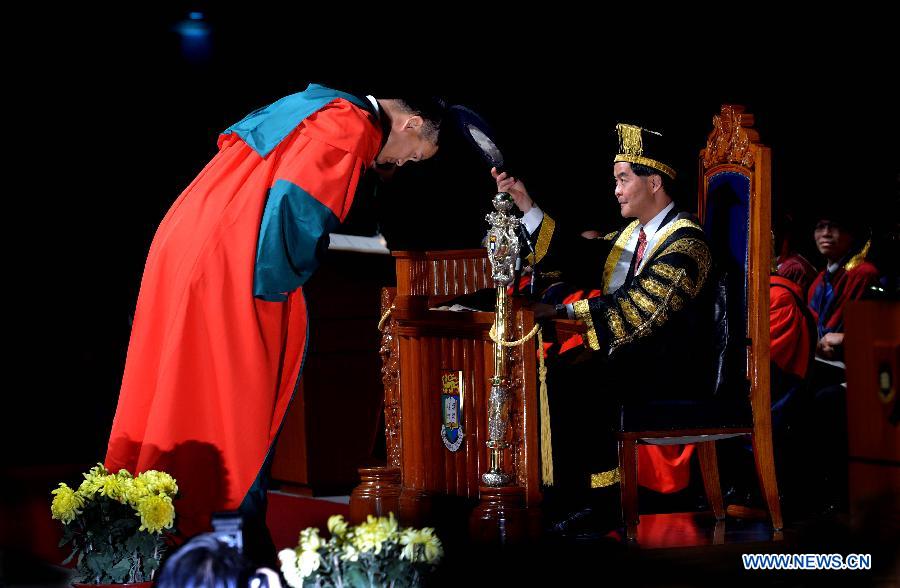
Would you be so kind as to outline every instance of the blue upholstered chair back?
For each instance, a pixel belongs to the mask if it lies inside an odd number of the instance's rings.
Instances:
[[[732,315],[733,325],[738,326],[737,318],[741,317],[742,331],[746,333],[748,275],[750,179],[746,176],[732,171],[723,171],[712,176],[709,180],[706,206],[707,210],[703,227],[710,244],[713,258],[720,272],[727,273],[729,293],[733,306],[729,309],[737,311]]]
[[[708,178],[706,210],[703,227],[710,245],[715,270],[713,276],[723,281],[727,292],[726,300],[727,332],[727,348],[723,358],[725,375],[720,378],[721,385],[714,393],[721,395],[725,386],[730,393],[746,393],[744,367],[748,314],[748,285],[750,233],[749,223],[750,213],[750,179],[741,173],[733,171],[722,171]]]

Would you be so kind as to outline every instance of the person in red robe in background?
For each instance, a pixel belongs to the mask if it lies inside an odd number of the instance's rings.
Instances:
[[[867,287],[878,282],[878,271],[865,257],[869,247],[868,232],[862,224],[854,221],[853,213],[835,207],[816,216],[814,236],[817,247],[829,266],[808,282],[808,262],[793,249],[787,225],[782,224],[782,251],[776,273],[770,277],[770,330],[772,425],[779,479],[786,511],[793,514],[822,510],[840,491],[835,489],[835,466],[845,443],[843,369],[812,359],[817,355],[830,361],[841,357],[843,337],[843,304],[864,295]],[[755,491],[755,481],[738,482],[737,502],[762,502]],[[749,445],[742,457],[749,461]]]
[[[815,244],[828,265],[817,276],[808,290],[808,303],[816,321],[817,329],[816,356],[829,360],[841,360],[843,356],[844,309],[847,302],[863,298],[868,288],[878,283],[879,273],[876,267],[866,259],[871,244],[867,229],[852,217],[852,213],[840,210],[819,215],[814,230]]]
[[[807,490],[805,470],[807,442],[798,432],[802,432],[807,415],[804,409],[808,394],[808,380],[812,368],[816,337],[814,320],[806,305],[804,289],[799,283],[774,273],[770,278],[770,302],[769,315],[770,337],[770,385],[772,409],[772,426],[776,465],[783,504],[787,513],[794,513],[796,505],[803,502]],[[748,443],[745,447],[746,453],[746,471],[753,471],[750,466],[752,450]],[[762,500],[754,490],[744,495],[756,495],[755,502],[761,504]],[[749,481],[745,479],[743,483],[755,490],[755,480]],[[796,278],[803,279],[801,274],[794,274]]]
[[[847,439],[845,370],[843,366],[844,348],[844,311],[849,302],[866,298],[871,292],[870,287],[879,285],[879,271],[867,258],[871,244],[871,232],[850,204],[839,204],[820,210],[816,216],[813,235],[817,249],[825,259],[826,266],[814,280],[808,291],[808,304],[816,325],[816,359],[809,382],[810,398],[805,413],[803,438],[810,440],[807,448],[811,496],[809,502],[819,510],[844,510],[847,506],[847,472],[846,467]]]
[[[773,414],[773,428],[778,436],[779,431],[783,431],[790,426],[785,420],[789,415],[800,389],[809,375],[817,338],[815,330],[815,321],[806,304],[806,292],[816,275],[816,270],[808,260],[798,251],[795,232],[796,223],[790,214],[785,214],[775,225],[775,236],[778,241],[775,273],[770,276],[770,306],[769,310],[771,377],[771,398]]]
[[[360,97],[314,85],[254,112],[219,135],[219,151],[174,203],[158,228],[150,248],[140,289],[121,388],[105,461],[108,470],[165,470],[176,478],[181,494],[175,505],[179,530],[187,537],[209,529],[213,512],[239,510],[244,516],[245,547],[259,563],[274,564],[274,547],[265,525],[266,485],[272,449],[299,379],[307,345],[307,316],[302,287],[318,265],[318,253],[327,246],[328,235],[348,215],[361,176],[376,163],[397,166],[434,156],[445,106],[440,100]]]
[[[775,270],[770,276],[770,300],[769,315],[770,337],[770,386],[772,409],[772,425],[780,490],[785,494],[794,494],[796,468],[802,465],[802,456],[797,455],[798,442],[792,435],[796,419],[803,419],[801,408],[806,390],[806,380],[810,372],[815,344],[815,324],[806,304],[806,291],[816,274],[815,268],[797,251],[793,218],[787,213],[774,223]],[[758,483],[755,475],[749,475],[754,470],[751,444],[744,437],[720,442],[720,458],[727,463],[721,469],[720,474],[726,486],[725,503],[734,508],[763,506],[763,501],[757,489]],[[790,485],[791,492],[784,490]]]
[[[770,333],[770,356],[772,363],[772,394],[773,412],[777,408],[794,385],[806,379],[810,371],[815,342],[814,319],[805,304],[803,291],[800,285],[780,275],[771,275],[770,280],[770,307],[769,311]]]

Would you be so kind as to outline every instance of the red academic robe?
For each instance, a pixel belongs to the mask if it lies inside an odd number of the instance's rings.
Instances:
[[[118,405],[105,462],[110,471],[125,468],[134,473],[150,469],[166,470],[177,479],[181,497],[175,502],[180,531],[188,536],[209,528],[211,512],[237,509],[253,483],[278,432],[299,377],[306,347],[307,317],[302,287],[286,293],[283,302],[267,301],[254,296],[254,273],[261,222],[270,192],[277,182],[301,189],[341,221],[349,211],[359,179],[380,150],[382,131],[371,113],[346,100],[337,98],[312,114],[285,135],[270,152],[261,154],[236,133],[221,135],[218,153],[174,203],[159,227],[150,248],[141,284]]]
[[[831,300],[826,303],[816,296],[817,290],[823,283],[825,271],[820,272],[811,285],[808,292],[808,302],[819,329],[819,339],[826,333],[844,331],[843,316],[844,309],[847,302],[860,299],[868,287],[877,283],[879,278],[879,273],[876,267],[870,262],[863,260],[859,262],[851,262],[837,269],[830,279],[833,290]]]
[[[789,279],[775,274],[770,279],[770,358],[782,371],[800,378],[806,378],[811,347],[815,345],[802,308],[804,297],[803,290],[800,285]]]

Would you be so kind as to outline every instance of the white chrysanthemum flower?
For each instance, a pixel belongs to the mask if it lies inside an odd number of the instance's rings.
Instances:
[[[301,577],[305,578],[311,575],[314,571],[318,569],[321,563],[321,557],[317,551],[302,551],[297,561],[297,565]]]
[[[284,576],[287,583],[293,588],[302,588],[304,576],[301,576],[297,563],[298,558],[295,549],[283,549],[277,554],[281,563],[281,571]]]

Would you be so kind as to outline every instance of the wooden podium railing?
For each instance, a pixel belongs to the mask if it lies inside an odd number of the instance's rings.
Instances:
[[[487,403],[493,367],[493,343],[488,335],[495,316],[489,312],[459,312],[431,310],[449,299],[485,288],[492,288],[490,266],[484,249],[431,252],[396,252],[397,288],[382,291],[382,311],[390,314],[383,322],[382,343],[385,421],[388,463],[382,478],[371,467],[365,471],[366,481],[351,496],[351,519],[360,520],[367,514],[385,514],[394,508],[402,524],[432,524],[443,515],[431,507],[437,499],[444,505],[455,501],[471,511],[471,531],[476,538],[505,541],[528,535],[536,522],[541,499],[539,462],[539,427],[536,388],[536,343],[532,340],[508,350],[509,382],[512,393],[504,470],[514,476],[513,486],[493,489],[482,486],[481,475],[488,469],[487,438]],[[442,441],[441,375],[447,371],[462,372],[463,442],[457,451],[450,451]],[[509,318],[508,339],[520,339],[533,328],[533,315],[514,304]],[[399,470],[400,490],[398,500],[394,481]]]
[[[413,252],[401,251],[395,252],[397,284],[396,292],[398,296],[427,296],[430,302],[438,303],[451,298],[486,288],[492,288],[491,270],[486,251],[482,249],[469,249],[428,252]]]

